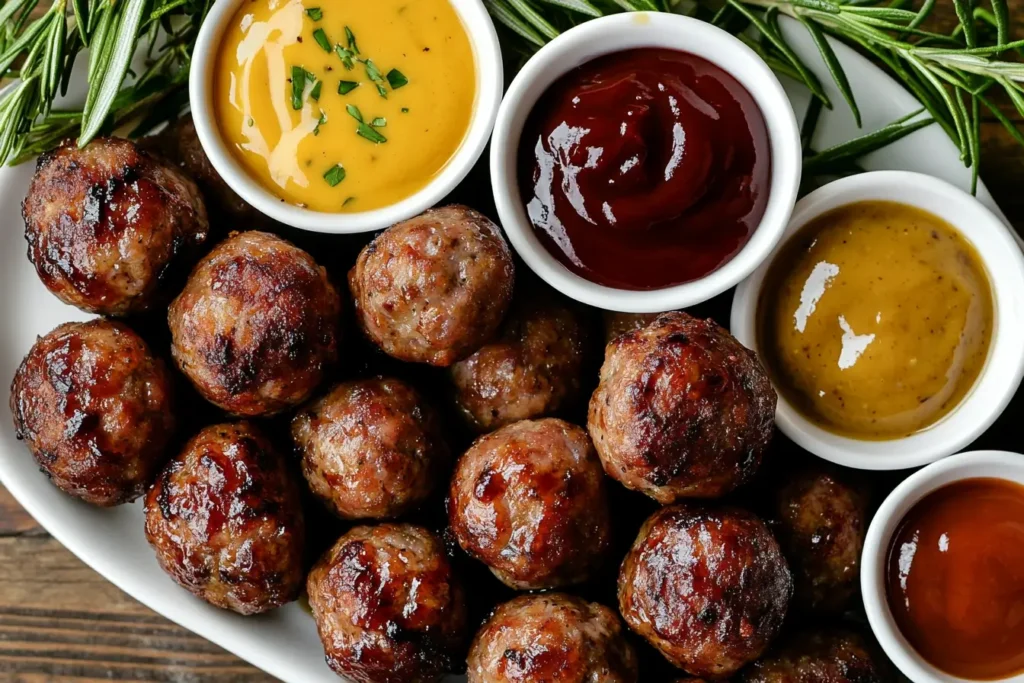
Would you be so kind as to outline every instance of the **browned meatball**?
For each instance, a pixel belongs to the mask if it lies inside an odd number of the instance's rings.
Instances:
[[[542,681],[553,683],[634,683],[638,680],[637,659],[632,646],[625,640],[620,619],[614,611],[604,606],[560,593],[521,596],[499,606],[476,635],[468,657],[468,683],[532,683]]]
[[[99,319],[84,323],[65,323],[37,341],[19,366],[12,383],[10,405],[18,438],[24,440],[45,474],[64,492],[96,505],[111,506],[130,501],[142,495],[163,462],[174,425],[171,402],[171,379],[162,361],[154,357],[142,339],[122,323]]]
[[[339,516],[346,519],[385,518],[399,516],[429,497],[446,471],[451,457],[442,435],[437,416],[412,387],[397,379],[369,379],[338,384],[327,396],[316,401],[297,414],[292,423],[292,436],[302,454],[303,472],[312,491]]]
[[[201,191],[210,214],[228,220],[234,229],[245,229],[269,224],[270,220],[243,200],[214,169],[199,140],[191,114],[186,114],[158,135],[146,140],[161,154],[179,166],[184,173],[193,178]]]
[[[468,424],[477,432],[488,432],[515,421],[557,414],[579,397],[589,341],[585,321],[578,309],[552,292],[531,292],[529,296],[517,297],[498,337],[450,368],[457,403]]]
[[[206,211],[196,185],[173,167],[139,149],[132,141],[116,138],[98,138],[81,150],[71,141],[39,157],[36,171],[22,206],[29,257],[46,287],[62,301],[87,311],[111,315],[122,315],[142,311],[171,297],[164,284],[176,271],[185,274],[198,247],[206,240],[209,227]]]
[[[719,677],[728,676],[761,655],[781,627],[793,589],[790,573],[777,543],[761,519],[744,510],[728,508],[710,509],[685,504],[660,509],[646,521],[621,567],[618,590],[620,611],[631,628],[657,648],[670,662],[695,676]]]
[[[866,521],[865,499],[860,493],[843,482],[835,475],[823,471],[809,470],[797,474],[778,494],[776,512],[779,541],[794,573],[796,603],[802,608],[814,611],[833,612],[841,611],[856,593],[859,582],[859,562],[864,540]]]
[[[642,329],[659,317],[662,313],[632,313],[605,311],[603,315],[605,338],[605,343],[609,343],[622,334]]]
[[[358,526],[343,535],[312,569],[307,582],[309,601],[325,650],[327,663],[336,673],[358,683],[432,683],[442,674],[453,668],[456,655],[466,636],[466,609],[463,589],[454,576],[440,540],[423,528],[406,524],[382,524],[378,526]]]
[[[299,492],[282,458],[255,426],[246,422],[213,425],[200,431],[167,466],[147,494],[145,532],[161,567],[181,586],[215,606],[247,615],[265,612],[295,599],[301,591],[303,576],[304,523]]]
[[[711,320],[699,320],[680,312],[664,314],[649,326],[617,337],[608,345],[599,385],[590,402],[588,429],[607,473],[629,488],[640,491],[665,505],[684,497],[718,497],[747,481],[757,469],[773,433],[776,394],[756,356]]]
[[[514,278],[514,267],[510,252],[499,228],[485,217],[468,207],[454,205],[432,210],[393,226],[379,235],[361,251],[349,277],[349,285],[355,302],[357,318],[366,335],[386,353],[401,360],[447,366],[471,354],[495,334],[511,300]]]
[[[785,645],[745,668],[738,678],[741,683],[881,683],[889,678],[887,668],[877,655],[872,654],[863,638],[854,633],[846,631],[824,631],[816,630],[798,634]]]
[[[477,439],[459,461],[451,484],[448,506],[450,526],[459,544],[467,553],[488,565],[497,578],[514,589],[551,588],[585,581],[598,568],[609,546],[610,522],[603,474],[592,445],[584,430],[558,419],[548,418],[535,421],[520,421]]]
[[[267,233],[253,231],[236,234],[218,245],[193,271],[184,290],[171,304],[168,317],[172,338],[172,353],[178,365],[206,399],[233,414],[251,416],[273,414],[307,400],[322,379],[325,369],[337,359],[340,299],[325,272],[310,255],[285,240]]]

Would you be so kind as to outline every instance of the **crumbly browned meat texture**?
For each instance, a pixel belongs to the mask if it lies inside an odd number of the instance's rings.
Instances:
[[[463,360],[450,367],[456,402],[466,422],[477,432],[484,433],[516,421],[558,414],[579,397],[590,343],[588,327],[580,309],[553,292],[528,292],[517,295],[497,337]]]
[[[87,311],[111,315],[123,315],[143,311],[168,300],[174,292],[167,291],[167,281],[177,274],[184,275],[207,236],[210,224],[197,186],[171,165],[139,149],[132,141],[116,138],[98,138],[80,150],[72,140],[39,157],[35,174],[22,206],[29,257],[45,286],[62,301]]]
[[[761,659],[745,668],[737,678],[740,683],[883,683],[891,678],[888,667],[877,653],[872,652],[864,638],[853,632],[842,630],[815,630],[797,634],[781,647],[775,648]]]
[[[514,267],[509,249],[498,227],[484,216],[465,206],[453,205],[431,210],[393,226],[379,235],[361,251],[349,275],[349,285],[355,303],[357,320],[368,338],[388,354],[401,360],[446,367],[476,351],[496,333],[511,300],[514,280]]]
[[[297,598],[303,583],[304,524],[299,491],[283,460],[257,428],[246,422],[213,425],[200,431],[164,469],[145,499],[145,534],[162,568],[180,585],[210,604],[246,615],[265,612]]]
[[[497,578],[516,589],[550,588],[582,582],[599,569],[609,545],[610,523],[605,481],[593,447],[584,430],[554,417],[533,421],[519,421],[479,438],[460,459],[451,482],[448,506],[450,527],[462,549],[488,566]]]
[[[306,583],[309,601],[325,651],[327,663],[336,673],[358,683],[432,683],[455,666],[455,660],[466,636],[466,608],[463,590],[449,563],[440,540],[424,528],[406,524],[385,524],[355,527],[341,537],[313,568]]]
[[[272,234],[252,231],[233,235],[219,245],[195,267],[185,287],[169,308],[168,320],[172,336],[172,355],[180,368],[206,399],[230,413],[245,416],[269,415],[300,404],[311,395],[338,354],[340,299],[323,269],[303,250]]]
[[[468,683],[534,683],[538,681],[565,683],[634,683],[638,682],[637,656],[625,638],[621,622],[614,610],[560,592],[521,596],[499,606],[476,635],[468,657]]]
[[[866,497],[832,473],[814,469],[797,473],[779,492],[776,502],[776,532],[794,575],[796,605],[806,610],[833,613],[842,611],[857,592],[859,584],[859,565],[866,527]]]
[[[620,335],[641,329],[657,319],[662,313],[631,313],[608,311],[602,313],[605,335],[604,340],[606,344],[614,340]]]
[[[174,425],[171,395],[171,379],[162,361],[154,357],[142,339],[122,323],[99,319],[84,323],[65,323],[38,340],[23,360],[12,381],[10,401],[17,437],[25,442],[46,475],[64,492],[96,505],[110,506],[128,502],[142,495],[163,462]]]
[[[397,379],[378,378],[340,383],[330,393],[302,409],[292,421],[292,436],[302,456],[302,469],[311,490],[336,514],[345,519],[386,518],[398,516],[427,499],[450,469],[450,453],[441,433],[439,421],[434,411],[412,387]]]
[[[621,567],[618,590],[620,612],[630,627],[657,648],[673,664],[695,676],[727,677],[760,656],[779,632],[793,591],[791,577],[779,546],[764,523],[750,512],[732,508],[711,508],[681,504],[659,510],[646,521]]]
[[[680,312],[664,314],[648,326],[620,336],[608,344],[598,387],[590,401],[588,429],[607,473],[629,488],[639,491],[665,505],[686,497],[718,497],[748,481],[758,467],[773,433],[776,395],[769,378],[753,352],[743,347],[729,333],[710,320],[699,320]]]

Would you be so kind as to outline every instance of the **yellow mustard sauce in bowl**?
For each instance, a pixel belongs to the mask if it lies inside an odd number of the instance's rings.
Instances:
[[[878,440],[901,438],[932,425],[952,410],[970,390],[986,362],[993,331],[993,295],[986,270],[977,252],[952,225],[923,210],[894,202],[866,201],[843,206],[820,216],[789,239],[775,257],[763,282],[757,310],[758,348],[777,389],[796,410],[823,429],[852,438]]]
[[[472,46],[458,15],[448,0],[376,0],[372,2],[330,3],[323,0],[247,0],[241,4],[223,35],[216,58],[213,83],[214,114],[223,139],[246,171],[283,201],[325,213],[366,211],[394,204],[423,188],[442,170],[460,147],[471,120],[476,92],[476,71]]]

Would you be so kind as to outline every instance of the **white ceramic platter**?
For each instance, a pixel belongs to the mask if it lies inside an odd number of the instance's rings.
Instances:
[[[95,509],[62,495],[38,470],[29,452],[16,440],[10,415],[0,416],[0,480],[33,517],[72,552],[121,589],[159,613],[285,681],[297,683],[330,683],[338,680],[326,665],[312,618],[296,603],[264,616],[245,618],[207,605],[180,588],[161,572],[144,537],[141,503],[110,510]],[[0,348],[0,379],[5,387],[36,337],[67,321],[84,319],[89,316],[56,300],[42,285],[25,255],[20,207],[33,170],[32,163],[0,170]],[[930,126],[863,160],[864,168],[912,170],[935,175],[966,189],[971,176],[958,159],[958,151],[937,125]],[[858,99],[866,131],[876,129],[918,108],[916,101],[878,68],[848,48],[834,44]],[[800,25],[787,20],[782,28],[798,52],[822,80],[835,104],[835,110],[823,112],[814,143],[818,150],[858,135],[853,119],[808,37]],[[798,85],[785,84],[800,119],[809,99]],[[979,187],[978,196],[991,208],[1002,216],[985,187]],[[452,677],[446,683],[465,679]]]

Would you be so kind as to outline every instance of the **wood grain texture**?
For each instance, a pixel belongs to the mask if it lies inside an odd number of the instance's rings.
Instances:
[[[0,681],[15,683],[49,683],[57,681],[165,681],[179,683],[259,683],[275,680],[216,646],[148,610],[95,573],[45,533],[5,490],[0,486]],[[1018,231],[1024,233],[1024,172],[1024,151],[990,114],[982,125],[983,179]],[[954,20],[952,2],[941,0],[930,28],[948,31]],[[1010,0],[1015,36],[1024,36],[1024,0]],[[1016,121],[1022,121],[1013,106],[1004,105],[1002,110]]]

